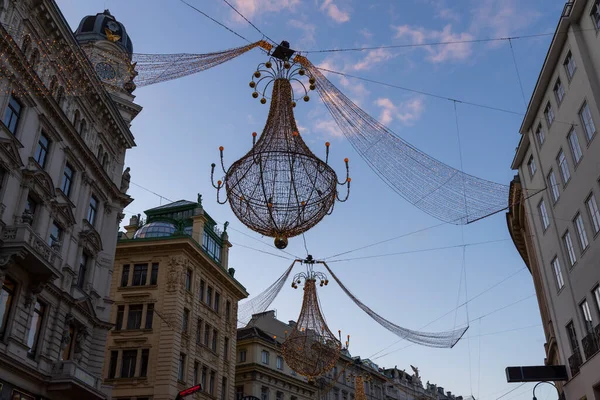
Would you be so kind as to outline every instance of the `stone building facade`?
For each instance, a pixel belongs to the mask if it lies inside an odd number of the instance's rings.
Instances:
[[[337,364],[328,373],[310,383],[306,378],[298,375],[285,363],[281,351],[281,346],[287,333],[291,332],[295,325],[294,321],[284,322],[276,319],[275,311],[272,310],[253,315],[247,326],[238,329],[236,380],[236,400],[250,395],[261,400],[355,400],[356,391],[355,378],[358,374],[363,377],[366,400],[462,400],[461,396],[456,397],[449,392],[445,393],[443,388],[429,383],[424,388],[418,369],[414,368],[412,375],[396,368],[388,369],[381,368],[370,360],[351,355],[347,348],[343,349]]]
[[[112,302],[108,296],[118,227],[124,209],[132,200],[126,193],[129,177],[123,174],[126,151],[136,144],[128,126],[141,108],[133,103],[131,91],[124,87],[112,87],[109,93],[84,54],[77,37],[80,32],[73,33],[54,0],[0,0],[0,152],[0,399],[103,399],[110,396],[110,388],[103,385],[102,376],[106,337],[110,328],[109,315]],[[119,42],[109,41],[99,26],[92,26],[86,51],[101,51],[100,47],[122,54],[126,63],[131,50]],[[128,39],[121,24],[106,12],[98,15],[98,20],[109,21],[124,33],[121,41]],[[76,96],[67,95],[68,80],[78,82],[83,90]],[[65,65],[69,66],[69,77],[65,73]]]
[[[183,200],[146,211],[146,223],[142,224],[139,217],[133,217],[118,241],[113,276],[110,282],[112,305],[111,318],[114,328],[110,333],[107,343],[104,374],[105,382],[113,386],[113,399],[144,400],[173,400],[180,390],[199,384],[204,390],[191,396],[196,399],[230,400],[234,398],[237,304],[240,299],[247,297],[246,289],[234,278],[234,269],[228,267],[229,244],[227,232],[218,230],[215,222],[203,209],[200,203]]]
[[[507,218],[509,230],[516,246],[532,273],[546,336],[546,364],[562,364],[567,366],[570,379],[559,386],[567,399],[600,398],[600,267],[600,165],[598,161],[600,146],[597,130],[600,123],[600,0],[572,0],[565,5],[520,129],[521,137],[512,166],[519,173],[511,185],[510,209]]]

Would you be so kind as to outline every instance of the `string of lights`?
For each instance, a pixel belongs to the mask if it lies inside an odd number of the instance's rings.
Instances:
[[[192,5],[186,1],[184,0],[179,0],[183,3],[192,9],[201,14],[212,21],[230,32],[249,43],[251,43],[251,41],[237,32],[230,28],[224,24],[218,21],[203,11]]]
[[[235,7],[227,0],[223,0],[232,10],[242,18],[249,24],[259,33],[265,38],[269,40],[272,44],[278,44],[274,41],[261,30],[245,16]]]

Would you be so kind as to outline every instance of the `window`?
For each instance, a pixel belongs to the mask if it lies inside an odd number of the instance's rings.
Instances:
[[[109,365],[109,374],[108,379],[112,379],[116,377],[116,373],[118,358],[118,351],[111,351],[111,353]]]
[[[588,334],[593,332],[594,328],[594,326],[589,306],[587,300],[584,300],[580,305],[580,307],[584,321],[585,327],[586,327],[586,331]]]
[[[571,266],[573,266],[576,262],[576,258],[572,241],[569,230],[563,236],[563,242],[567,251],[569,257],[570,265]]]
[[[207,346],[209,345],[210,331],[211,328],[209,324],[205,323],[204,330],[204,345]]]
[[[600,30],[600,1],[596,0],[593,7],[592,7],[590,15],[593,21],[596,30]]]
[[[61,186],[61,190],[68,198],[70,195],[70,191],[71,189],[74,176],[74,172],[72,167],[67,163],[64,168]]]
[[[193,384],[194,386],[198,384],[199,384],[199,371],[200,367],[198,362],[194,362],[193,373]]]
[[[571,80],[577,68],[572,54],[569,50],[566,57],[564,62],[564,66],[568,76],[569,80]]]
[[[561,149],[558,155],[557,160],[561,173],[562,181],[563,179],[563,184],[567,184],[570,179],[570,172],[568,164],[566,158],[562,149]]]
[[[223,356],[224,360],[228,361],[229,359],[229,338],[225,337],[224,339],[224,343]]]
[[[564,286],[564,282],[560,265],[559,261],[557,257],[555,257],[552,261],[552,265],[554,272],[556,280],[558,290],[562,289]]]
[[[203,236],[203,250],[207,252],[207,254],[215,260],[215,261],[220,262],[221,260],[221,247],[215,238],[212,237],[210,231],[205,229]]]
[[[185,287],[187,291],[191,290],[192,282],[192,273],[191,269],[187,269],[186,271],[185,278]]]
[[[89,223],[94,227],[95,223],[98,207],[98,201],[96,197],[92,195],[90,201],[87,219]]]
[[[202,320],[200,319],[197,320],[196,339],[196,344],[200,344],[202,336],[201,337],[202,329]]]
[[[148,303],[150,304],[147,304],[146,314],[145,329],[152,329],[153,320],[154,308],[154,304],[152,303]]]
[[[554,120],[554,113],[551,105],[549,101],[545,107],[544,114],[548,127],[550,127]]]
[[[87,267],[89,260],[89,259],[88,255],[84,252],[83,251],[81,256],[77,280],[77,287],[81,288],[82,290],[85,282]]]
[[[137,354],[137,350],[126,350],[122,352],[121,373],[121,378],[131,378],[135,376],[136,362]]]
[[[229,321],[231,317],[231,303],[228,299],[226,302],[225,314],[226,322],[230,322]]]
[[[226,400],[227,398],[227,378],[223,376],[222,378],[221,387],[221,400]]]
[[[592,223],[594,234],[600,233],[600,212],[594,194],[591,194],[586,201],[586,206],[589,212]]]
[[[187,333],[188,332],[189,320],[189,315],[190,313],[188,309],[184,309],[183,313],[182,324],[182,331],[183,333]]]
[[[41,328],[42,323],[45,310],[45,305],[38,301],[36,301],[27,339],[27,345],[29,349],[28,355],[33,356],[36,354]]]
[[[124,315],[124,306],[122,305],[117,307],[117,312],[115,324],[115,329],[116,331],[120,331],[122,328],[123,321]]]
[[[598,311],[600,314],[600,284],[598,287],[597,285],[593,291],[593,293],[596,305]]]
[[[582,157],[582,152],[579,143],[577,135],[574,129],[573,130],[572,128],[567,137],[572,153],[575,164],[576,165],[579,163]]]
[[[220,293],[215,291],[213,308],[215,312],[219,313],[220,301]]]
[[[206,366],[203,366],[202,369],[201,382],[202,390],[206,390],[207,377],[208,371]]]
[[[212,308],[212,287],[210,286],[207,287],[206,296],[206,302],[210,308],[211,306]]]
[[[574,326],[573,322],[570,322],[566,327],[567,334],[569,339],[569,343],[572,351],[574,353],[579,352],[579,346],[576,332]]]
[[[204,280],[202,280],[200,281],[199,294],[199,298],[202,302],[204,299],[205,288],[205,284]]]
[[[130,269],[130,265],[129,264],[125,264],[122,268],[121,283],[121,287],[126,287],[128,283],[129,273]]]
[[[148,264],[135,264],[134,267],[133,273],[132,286],[142,286],[146,285]]]
[[[143,349],[141,353],[141,360],[140,377],[146,377],[147,375],[149,356],[149,349]]]
[[[241,362],[246,362],[247,352],[246,350],[240,350],[238,356],[238,362],[243,363]]]
[[[143,305],[130,305],[128,310],[127,327],[128,330],[135,329],[141,329],[141,322],[143,310]]]
[[[48,239],[48,243],[51,247],[54,243],[60,243],[62,242],[63,230],[55,223],[57,222],[53,222],[50,228],[50,231]]]
[[[546,208],[544,200],[543,200],[539,203],[538,207],[542,224],[544,230],[548,229],[549,223],[549,219]]]
[[[14,95],[11,95],[3,120],[4,124],[13,135],[15,135],[18,123],[21,115],[22,107],[21,103],[18,101]]]
[[[269,352],[263,350],[261,354],[261,360],[263,364],[269,364]]]
[[[537,127],[535,135],[539,145],[541,147],[545,141],[545,136],[541,123]]]
[[[185,377],[185,354],[181,353],[180,354],[179,358],[178,371],[178,380],[183,382]]]
[[[261,396],[260,400],[269,400],[269,390],[268,388],[263,386],[262,388],[261,386]]]
[[[279,391],[277,391],[276,394],[276,400],[283,400],[284,394],[283,396],[283,392]]]
[[[529,159],[527,164],[529,172],[532,178],[536,171],[536,166],[535,161],[532,154]]]
[[[557,101],[557,105],[558,103],[560,105],[565,95],[565,92],[564,87],[561,82],[559,77],[556,82],[553,90],[554,90],[555,97]]]
[[[213,328],[212,345],[211,347],[214,352],[218,351],[217,350],[218,336],[218,332],[217,330]]]
[[[46,158],[47,156],[50,144],[50,140],[48,138],[45,133],[42,132],[40,136],[34,157],[37,163],[43,168],[45,167]]]
[[[215,383],[216,372],[213,370],[211,370],[209,381],[209,386],[208,391],[210,395],[214,395]]]
[[[594,122],[587,102],[585,102],[580,111],[579,114],[588,142],[595,136],[596,130]]]
[[[586,233],[585,228],[581,214],[578,213],[573,221],[577,231],[578,236],[582,251],[586,249],[587,248],[589,244]]]
[[[158,272],[159,264],[157,263],[153,263],[152,266],[151,272],[150,285],[157,285]]]
[[[276,365],[277,369],[282,370],[283,370],[283,358],[281,356],[277,356],[276,363]]]
[[[553,202],[555,203],[559,200],[560,194],[557,182],[554,171],[552,170],[551,170],[548,175],[548,183],[550,187],[550,191],[552,195]]]

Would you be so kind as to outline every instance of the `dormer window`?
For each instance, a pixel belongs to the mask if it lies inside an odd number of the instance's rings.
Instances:
[[[206,229],[203,236],[203,250],[212,258],[217,262],[221,263],[221,244],[210,234],[213,232],[210,232]]]

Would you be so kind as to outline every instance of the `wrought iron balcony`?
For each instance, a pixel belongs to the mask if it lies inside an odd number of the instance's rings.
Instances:
[[[583,348],[586,360],[594,356],[600,349],[600,323],[596,328],[591,331],[587,336],[583,338],[582,343]]]
[[[576,348],[572,356],[570,356],[568,360],[571,372],[571,377],[572,377],[579,373],[581,365],[582,365],[583,361],[581,356],[581,352],[579,348]]]
[[[80,398],[96,400],[101,400],[106,399],[106,395],[101,392],[101,387],[102,381],[84,370],[72,361],[58,361],[54,366],[52,373],[52,378],[48,390],[55,393],[60,394],[59,398]]]
[[[53,279],[60,276],[60,271],[62,260],[59,253],[49,245],[32,228],[29,224],[23,223],[11,226],[7,226],[3,229],[1,240],[3,243],[0,253],[1,256],[8,257],[13,256],[27,270],[41,281],[45,281]]]

